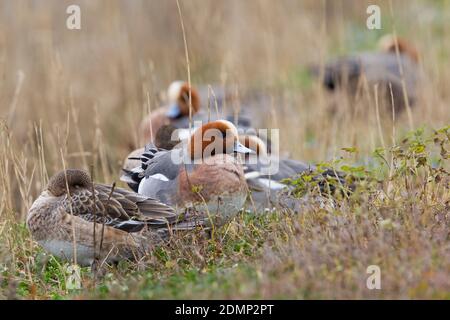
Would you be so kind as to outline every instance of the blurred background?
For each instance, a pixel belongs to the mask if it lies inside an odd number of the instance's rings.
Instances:
[[[118,180],[121,162],[132,146],[138,144],[137,127],[148,107],[147,92],[152,110],[162,104],[161,94],[174,79],[187,80],[187,70],[182,31],[176,1],[138,0],[128,1],[2,0],[0,4],[0,99],[1,145],[0,168],[2,205],[16,208],[22,217],[51,174],[65,166],[88,168],[94,163],[97,179],[106,182]],[[219,85],[239,93],[239,98],[256,91],[267,97],[260,103],[250,103],[261,127],[281,128],[280,150],[297,159],[319,162],[339,156],[340,148],[354,146],[358,148],[357,160],[367,162],[372,151],[379,146],[382,138],[391,145],[392,123],[383,124],[383,131],[378,129],[374,109],[362,104],[363,114],[357,117],[342,106],[334,112],[329,111],[330,98],[317,81],[309,76],[308,67],[312,64],[322,64],[332,57],[358,51],[375,50],[378,38],[394,30],[417,47],[421,57],[420,67],[428,79],[423,85],[423,99],[413,109],[413,127],[437,128],[448,124],[450,119],[450,64],[450,1],[401,0],[387,1],[367,1],[337,0],[332,1],[262,0],[241,1],[235,0],[181,0],[180,5],[184,21],[189,54],[191,78],[194,85]],[[374,3],[381,7],[382,30],[366,29],[366,7]],[[67,30],[66,25],[66,7],[75,3],[81,7],[81,30]],[[411,129],[403,113],[395,121],[395,135],[400,136]]]

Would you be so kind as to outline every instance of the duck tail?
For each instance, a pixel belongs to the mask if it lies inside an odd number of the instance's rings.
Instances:
[[[140,174],[142,171],[140,167],[137,167],[137,168],[130,170],[122,168],[122,174],[120,177],[120,181],[127,183],[127,184],[133,191],[137,193],[139,188],[140,180],[141,182],[142,178]]]

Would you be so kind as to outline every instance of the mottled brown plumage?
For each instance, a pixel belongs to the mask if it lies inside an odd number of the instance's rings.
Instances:
[[[161,236],[170,225],[176,221],[177,217],[172,208],[152,198],[141,195],[122,189],[102,184],[92,184],[89,174],[83,170],[69,169],[58,173],[51,178],[47,187],[33,204],[28,213],[27,225],[33,236],[42,246],[52,253],[59,256],[70,255],[74,239],[77,243],[78,252],[77,256],[78,260],[85,264],[94,259],[94,248],[99,257],[104,257],[114,248],[115,254],[109,256],[108,260],[124,257],[131,257],[131,253],[140,254],[153,245],[155,239],[161,240]],[[102,243],[102,248],[98,247]]]

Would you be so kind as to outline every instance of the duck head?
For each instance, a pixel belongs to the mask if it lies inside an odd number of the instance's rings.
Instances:
[[[170,105],[168,111],[166,112],[166,116],[173,119],[189,115],[189,106],[190,96],[191,94],[192,110],[192,115],[199,111],[200,105],[200,100],[199,95],[196,89],[191,86],[190,88],[188,82],[179,81],[175,81],[169,86],[168,91],[168,97]]]
[[[419,54],[416,48],[410,43],[404,39],[402,39],[391,34],[387,34],[380,38],[378,42],[378,47],[382,52],[386,52],[395,53],[396,51],[396,44],[398,47],[399,53],[409,56],[416,64],[419,60]]]
[[[166,125],[161,126],[156,133],[156,135],[154,143],[157,148],[168,150],[171,150],[178,145],[181,141],[179,137],[177,136],[174,140],[174,133],[177,132],[177,128],[170,124]]]
[[[250,149],[258,156],[266,157],[268,155],[267,151],[267,147],[265,143],[258,136],[254,135],[239,135],[239,140],[245,147]]]
[[[244,146],[239,140],[238,131],[234,124],[226,120],[218,120],[210,122],[195,130],[189,139],[187,149],[192,160],[204,158],[218,154],[224,154],[241,153],[245,154],[254,153],[252,150]]]
[[[89,188],[92,186],[91,177],[86,171],[78,169],[67,169],[67,170],[59,172],[50,178],[47,186],[47,190],[53,195],[57,197],[64,195],[67,191],[67,187],[70,189],[77,187]]]

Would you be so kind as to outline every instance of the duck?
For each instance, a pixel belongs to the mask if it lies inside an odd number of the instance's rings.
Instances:
[[[129,153],[122,163],[121,175],[120,180],[126,183],[130,189],[137,193],[138,192],[139,184],[136,180],[134,180],[130,174],[136,168],[142,167],[141,166],[142,161],[147,161],[152,155],[146,152],[146,147],[142,147],[136,149]],[[189,130],[186,129],[181,131],[171,124],[167,124],[160,127],[156,133],[154,140],[154,148],[165,150],[171,150],[181,144],[181,138],[178,136],[185,136]]]
[[[175,223],[179,218],[173,208],[153,198],[104,184],[93,183],[88,172],[80,169],[67,169],[57,173],[49,179],[47,186],[33,203],[28,212],[26,222],[27,227],[35,241],[48,252],[64,260],[74,261],[81,265],[90,265],[95,261],[116,262],[122,259],[130,259],[142,257],[145,253],[156,245],[163,243],[167,238],[170,225]]]
[[[277,154],[272,154],[267,151],[267,147],[262,139],[255,135],[241,135],[239,138],[242,144],[254,152],[245,156],[244,167],[244,174],[249,191],[251,193],[247,208],[252,209],[256,209],[257,212],[265,211],[284,206],[292,209],[298,211],[298,202],[291,198],[284,197],[287,191],[292,188],[286,179],[295,178],[302,174],[314,174],[313,179],[317,181],[322,192],[326,192],[330,187],[330,191],[334,192],[334,187],[326,182],[325,179],[330,179],[335,180],[342,185],[346,184],[344,174],[331,169],[327,169],[319,175],[316,173],[317,167],[313,164],[284,157],[280,158]]]
[[[407,104],[404,93],[402,79],[404,79],[408,103],[411,107],[416,103],[418,96],[417,91],[420,78],[419,65],[419,54],[416,48],[406,40],[389,34],[379,39],[378,44],[379,52],[364,52],[336,58],[328,62],[325,66],[323,72],[323,84],[326,89],[330,91],[345,87],[350,95],[355,97],[360,90],[364,89],[363,77],[367,78],[368,89],[372,95],[375,84],[379,84],[379,97],[384,97],[383,103],[392,111],[392,101],[396,111],[403,111]],[[318,76],[322,76],[321,67],[313,67],[312,70],[314,75]],[[398,48],[399,55],[396,54],[396,48]],[[390,84],[392,87],[392,97],[391,95]]]
[[[247,197],[247,187],[241,162],[235,154],[245,154],[254,152],[240,143],[236,126],[228,120],[216,120],[205,124],[193,131],[191,136],[180,145],[170,150],[160,149],[149,143],[145,148],[145,152],[141,156],[141,166],[131,170],[124,170],[121,180],[127,182],[133,181],[139,194],[154,198],[170,206],[177,208],[179,212],[183,213],[186,219],[200,225],[212,225],[221,226],[231,219],[242,209]]]
[[[223,101],[227,99],[225,93],[221,91],[219,96],[207,96],[204,88],[199,89],[182,80],[176,80],[171,83],[167,90],[167,98],[170,105],[160,108],[153,112],[142,120],[140,127],[141,137],[145,142],[154,142],[154,139],[160,128],[166,125],[170,125],[176,128],[188,128],[190,119],[189,114],[190,95],[192,95],[191,99],[192,107],[192,120],[194,125],[199,122],[204,123],[221,119],[221,109]],[[225,119],[233,123],[239,128],[247,128],[251,127],[251,118],[241,113],[236,118],[235,115],[225,115]],[[216,112],[205,112],[201,106],[201,101],[209,99],[212,106],[217,102],[219,114]],[[215,98],[219,100],[210,101]]]
[[[170,150],[172,149],[182,141],[190,138],[191,130],[195,130],[202,126],[207,121],[203,119],[196,119],[193,124],[193,128],[189,129],[184,127],[180,128],[172,124],[165,124],[160,126],[154,135],[153,139],[147,140],[159,149]],[[256,132],[255,134],[263,140],[269,153],[272,147],[272,142],[265,132],[257,131],[250,127],[250,121],[247,121],[245,117],[238,118],[238,132]],[[122,162],[123,164],[122,169],[129,171],[136,167],[140,166],[141,156],[145,151],[144,146],[131,151]],[[136,186],[134,182],[127,179],[127,175],[122,175],[122,181],[127,182],[130,187],[137,192]],[[226,121],[233,122],[227,116]]]
[[[189,127],[189,105],[192,104],[192,115],[194,115],[200,110],[200,98],[197,89],[183,81],[177,80],[170,84],[167,90],[167,95],[169,104],[168,106],[159,108],[143,119],[140,126],[141,135],[145,141],[153,141],[157,131],[164,125],[170,124],[177,128],[185,128]]]

